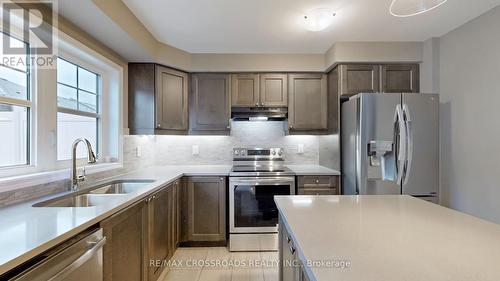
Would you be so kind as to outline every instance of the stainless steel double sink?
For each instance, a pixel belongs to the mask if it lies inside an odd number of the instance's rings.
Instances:
[[[35,207],[89,207],[96,206],[108,203],[111,200],[115,200],[121,198],[142,188],[153,182],[153,180],[117,180],[95,186],[80,192],[70,194],[32,205]]]

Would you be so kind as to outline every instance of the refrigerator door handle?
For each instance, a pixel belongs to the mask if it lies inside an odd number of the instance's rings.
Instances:
[[[406,147],[407,143],[406,136],[407,136],[406,131],[406,127],[404,121],[404,117],[402,108],[400,104],[396,105],[396,110],[394,118],[394,134],[396,149],[395,147],[395,152],[396,176],[396,183],[401,184],[403,179],[405,163],[406,161],[406,152],[407,148]]]
[[[403,184],[407,184],[411,170],[413,159],[413,145],[414,147],[413,138],[413,129],[411,117],[410,112],[408,107],[405,103],[403,106],[403,113],[405,122],[406,130],[407,152],[406,166],[404,175],[404,179]]]

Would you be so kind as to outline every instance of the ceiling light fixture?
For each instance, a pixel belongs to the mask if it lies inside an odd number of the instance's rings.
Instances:
[[[308,30],[317,32],[325,29],[332,24],[334,16],[337,14],[329,9],[324,8],[320,8],[311,11],[307,14],[303,16],[305,21],[306,27]]]
[[[434,9],[442,5],[448,1],[446,0],[392,0],[389,10],[392,16],[399,17],[409,17],[419,15],[425,13]]]

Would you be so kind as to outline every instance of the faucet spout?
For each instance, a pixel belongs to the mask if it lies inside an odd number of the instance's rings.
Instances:
[[[78,144],[82,142],[86,144],[87,150],[87,160],[88,164],[93,164],[97,162],[97,159],[94,152],[91,144],[89,140],[84,138],[78,138],[73,142],[72,147],[72,167],[71,172],[72,190],[75,191],[79,190],[79,183],[85,180],[85,172],[81,175],[77,175],[76,159],[77,159],[76,155]]]

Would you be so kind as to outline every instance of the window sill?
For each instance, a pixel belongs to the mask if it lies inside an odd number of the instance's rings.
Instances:
[[[0,192],[5,192],[28,187],[38,185],[45,184],[70,178],[70,168],[66,168],[57,170],[23,175],[10,177],[0,178]],[[122,163],[116,162],[118,163],[105,163],[94,165],[85,166],[86,171],[89,176],[96,173],[118,169],[123,167]],[[80,172],[81,167],[77,168]]]

